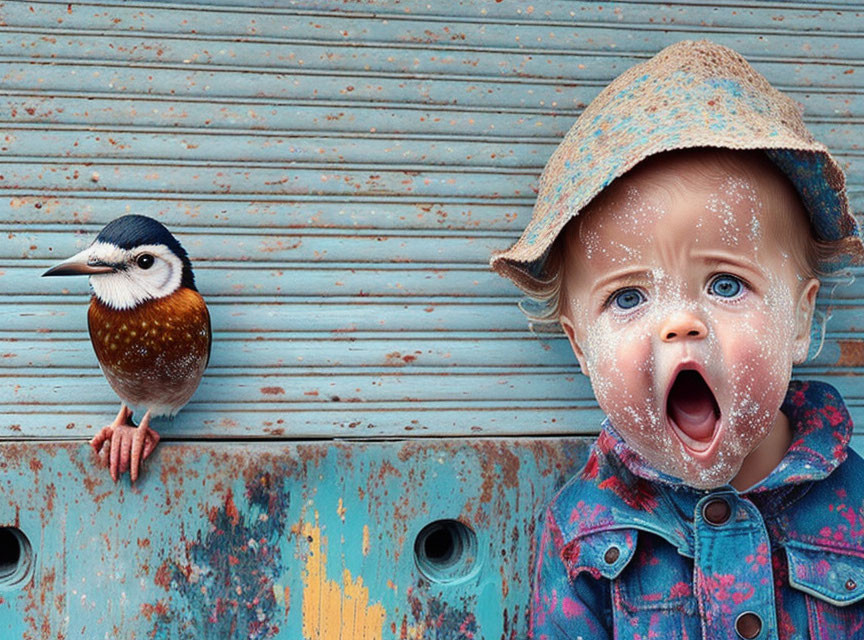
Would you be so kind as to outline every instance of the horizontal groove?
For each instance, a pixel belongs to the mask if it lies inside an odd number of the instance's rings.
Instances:
[[[277,305],[283,306],[292,305],[368,305],[424,306],[429,304],[475,306],[513,304],[523,299],[523,295],[480,296],[469,294],[462,296],[443,295],[437,296],[426,294],[419,296],[376,296],[363,294],[355,296],[335,295],[329,296],[321,294],[297,296],[291,295],[248,296],[208,294],[204,292],[205,299],[216,304]],[[82,296],[75,294],[59,296],[41,294],[37,296],[46,305],[81,305]],[[835,299],[831,306],[835,308],[864,308],[864,301]],[[13,296],[3,295],[0,299],[0,303],[11,300]],[[19,300],[30,296],[22,295],[15,296]],[[391,328],[384,333],[394,333]]]
[[[223,329],[214,331],[214,341],[218,343],[316,343],[348,343],[358,345],[366,343],[392,343],[395,347],[397,343],[420,342],[465,342],[474,344],[519,341],[532,343],[545,340],[565,341],[566,334],[562,331],[533,334],[528,330],[509,330],[491,331],[487,330],[424,331],[417,330],[400,332],[392,338],[366,331],[336,334],[324,331],[297,332],[273,331],[264,334],[247,330],[231,331]],[[91,343],[89,332],[85,329],[78,331],[53,331],[49,333],[28,332],[27,337],[22,337],[20,332],[5,330],[0,333],[0,342],[6,349],[34,344],[54,343],[58,344]],[[846,331],[836,332],[827,331],[825,335],[825,341],[852,341],[864,344],[864,332],[855,333]],[[411,368],[424,368],[428,366],[419,361],[410,363]],[[541,365],[537,367],[551,367],[560,365]],[[476,366],[455,364],[454,367]],[[512,365],[494,365],[495,367],[516,366]],[[403,364],[393,365],[404,368]]]
[[[215,339],[223,338],[230,341],[289,341],[299,337],[304,341],[322,341],[379,342],[383,339],[374,332],[358,331],[341,335],[325,331],[315,331],[299,334],[295,332],[272,332],[263,337],[260,333],[245,330],[232,333],[242,334],[232,336],[230,332],[214,331]],[[527,330],[475,331],[460,330],[445,333],[447,341],[487,341],[511,340],[518,339],[535,340],[537,336],[529,334]],[[40,342],[59,342],[90,341],[87,330],[78,331],[53,331],[49,333],[34,333],[25,341]],[[400,334],[399,340],[442,340],[442,331],[423,331],[417,330]],[[23,343],[17,332],[2,330],[0,334],[0,342],[7,341]],[[838,333],[835,337],[856,337],[848,333]],[[831,338],[830,332],[826,337]],[[860,338],[864,341],[864,334]],[[564,337],[563,332],[559,337]]]
[[[491,132],[481,135],[439,133],[431,134],[400,130],[367,132],[336,128],[303,130],[232,128],[202,126],[198,127],[180,127],[169,125],[158,127],[150,126],[120,125],[58,124],[47,122],[34,122],[23,124],[18,120],[5,120],[0,117],[0,126],[7,131],[35,133],[75,132],[85,134],[99,133],[111,135],[198,136],[225,138],[299,139],[308,142],[309,139],[394,141],[428,141],[444,143],[479,143],[494,144],[559,145],[563,138],[559,135],[515,136]],[[842,118],[813,117],[805,119],[805,125],[835,125],[864,127],[864,118]],[[864,156],[864,152],[859,148],[833,145],[832,154]],[[105,156],[69,155],[61,158],[96,158]],[[139,159],[159,161],[163,159],[141,155]],[[570,117],[558,114],[552,117],[565,119],[572,124]],[[0,155],[0,159],[13,158],[13,156]],[[205,159],[199,162],[212,162]]]
[[[46,92],[3,89],[3,96],[10,96],[40,98],[72,98],[90,100],[100,99],[111,100],[147,100],[174,104],[180,102],[204,103],[218,105],[253,104],[265,106],[315,106],[351,109],[357,107],[397,109],[428,112],[432,106],[436,110],[470,113],[499,113],[519,115],[577,115],[582,110],[571,109],[525,108],[462,106],[444,103],[418,103],[375,101],[345,101],[306,99],[292,99],[288,100],[268,97],[182,96],[167,94],[124,92],[84,92],[56,91]],[[603,87],[604,83],[598,81],[581,83],[585,86]]]
[[[460,410],[475,407],[485,410],[504,410],[573,409],[594,409],[598,407],[593,400],[559,399],[533,399],[527,402],[515,400],[508,401],[471,399],[469,400],[431,400],[416,404],[418,411]],[[282,407],[291,412],[314,412],[340,410],[344,411],[346,406],[362,406],[365,411],[404,411],[407,401],[381,401],[359,402],[327,401],[307,401],[300,403],[283,402],[261,403],[241,403],[231,402],[219,403],[221,409],[239,411],[252,414],[271,413]],[[35,405],[17,404],[4,405],[0,402],[0,407],[8,406],[17,408],[13,411],[3,408],[2,415],[32,415],[47,414],[61,416],[65,414],[87,413],[101,414],[107,411],[117,412],[117,405],[101,403],[80,404],[59,403],[55,406],[63,407],[67,410],[38,411],[39,407],[50,407],[54,405],[48,403]],[[182,414],[188,414],[207,411],[206,407],[216,403],[209,402],[201,405],[200,410],[194,401],[182,408]],[[37,410],[27,411],[29,407]]]
[[[442,162],[438,164],[379,164],[366,164],[354,162],[341,164],[322,162],[309,162],[293,160],[177,160],[173,158],[160,158],[150,159],[99,157],[65,157],[7,156],[0,155],[0,164],[15,164],[25,166],[68,166],[79,165],[87,167],[185,167],[197,169],[246,169],[250,168],[275,169],[321,170],[334,172],[347,171],[386,171],[394,173],[414,172],[418,173],[465,174],[465,173],[539,176],[543,168],[543,164],[508,167],[497,165],[473,165]],[[864,157],[864,150],[833,155],[855,158]],[[0,192],[15,189],[17,196],[22,188],[13,186],[2,186]]]
[[[472,273],[491,271],[487,262],[466,263],[454,262],[389,262],[373,263],[343,262],[329,262],[289,261],[278,262],[278,270],[283,271],[303,270],[314,271],[324,268],[330,270],[383,271],[427,271],[431,272],[444,271],[452,271]],[[225,260],[211,261],[195,258],[193,265],[197,271],[198,265],[210,270],[244,270],[273,269],[273,262],[257,261],[229,261]],[[57,260],[21,258],[17,260],[4,259],[0,261],[0,268],[19,268],[46,269],[57,264]],[[504,234],[500,237],[512,238],[515,234]],[[0,293],[0,303],[8,295]],[[180,228],[172,224],[172,229]]]
[[[40,189],[32,187],[0,187],[0,198],[7,197],[17,199],[26,198],[61,199],[77,198],[86,199],[117,199],[168,202],[184,201],[193,202],[218,202],[291,203],[311,202],[318,203],[379,204],[460,204],[478,206],[533,206],[537,199],[536,194],[517,197],[473,196],[453,196],[445,194],[436,194],[425,197],[413,195],[363,194],[341,196],[306,194],[286,194],[281,196],[270,192],[254,191],[223,193],[168,191],[140,191],[134,192],[118,190],[87,191],[50,188]],[[864,191],[864,183],[852,185],[847,184],[848,193],[858,193]],[[68,225],[77,225],[78,221],[70,220]],[[296,227],[283,227],[287,229]]]
[[[371,443],[406,443],[420,440],[439,441],[464,440],[473,443],[484,441],[524,441],[531,444],[546,440],[555,441],[585,440],[589,444],[600,431],[595,430],[555,436],[547,433],[540,435],[504,434],[496,435],[484,430],[483,434],[468,432],[445,433],[437,432],[430,433],[418,432],[409,436],[394,436],[361,435],[355,436],[335,435],[342,432],[334,431],[334,435],[323,435],[316,437],[310,434],[292,437],[283,434],[276,436],[264,431],[258,436],[212,437],[208,435],[195,436],[194,434],[160,435],[160,444],[182,445],[186,443],[197,445],[211,445],[215,446],[241,444],[245,447],[257,445],[268,448],[282,444],[293,444],[331,442],[356,444]],[[11,437],[0,434],[0,455],[4,444],[20,444],[35,445],[57,443],[88,442],[93,434],[64,435],[53,438],[35,437]]]
[[[825,3],[816,1],[801,3],[774,1],[762,1],[757,5],[736,1],[712,0],[711,4],[703,4],[698,2],[653,0],[605,0],[611,4],[621,4],[677,6],[682,6],[695,8],[708,9],[716,7],[750,9],[758,8],[804,10],[826,10],[849,11],[858,10],[857,5],[853,3]]]
[[[262,227],[203,227],[170,225],[174,228],[183,228],[183,234],[198,236],[250,236],[254,237],[268,235],[287,236],[324,237],[401,238],[426,238],[435,239],[444,237],[469,238],[512,238],[515,233],[501,230],[451,229],[431,230],[427,228],[412,230],[403,228],[388,230],[378,228],[356,229],[352,227],[311,227],[286,229]],[[43,224],[28,225],[24,227],[18,224],[10,224],[0,221],[0,232],[9,234],[32,233],[67,233],[68,225],[61,224],[48,226]],[[96,234],[105,225],[99,224],[75,223],[76,231],[88,231]],[[314,262],[296,263],[301,269],[303,264],[310,269],[323,262]],[[444,263],[424,263],[433,268]],[[18,260],[0,260],[4,264],[14,263]],[[239,264],[255,264],[255,261],[243,261]],[[284,261],[279,264],[296,264],[289,261]],[[465,263],[452,262],[453,265],[461,265]],[[355,263],[342,263],[349,267]],[[272,264],[263,260],[261,264]]]
[[[559,86],[563,83],[575,85],[605,87],[609,81],[576,81],[558,77],[520,76],[465,74],[395,72],[364,70],[360,74],[358,70],[316,69],[305,69],[274,67],[252,67],[246,66],[187,64],[55,58],[42,58],[1,56],[0,64],[15,64],[39,66],[76,67],[101,67],[127,69],[190,71],[213,73],[231,72],[264,75],[281,75],[323,77],[345,77],[355,80],[367,78],[404,80],[487,83],[491,84],[538,85]],[[804,60],[792,58],[765,58],[749,56],[748,63],[773,63],[804,66],[864,66],[864,60],[849,60],[824,58]],[[827,94],[833,93],[857,95],[864,91],[855,87],[826,90],[815,87],[797,87],[799,91]],[[779,84],[771,85],[785,93],[792,92],[797,88]],[[630,56],[640,61],[650,59],[653,54],[645,53]],[[621,57],[629,54],[614,51],[603,57]],[[585,54],[578,52],[569,52],[568,57]],[[550,55],[544,50],[541,55]]]
[[[391,204],[424,205],[446,204],[494,207],[521,206],[532,206],[536,200],[536,195],[527,195],[521,198],[517,197],[498,198],[442,194],[433,196],[399,195],[358,195],[344,196],[305,194],[274,194],[222,193],[141,191],[137,192],[121,191],[43,190],[17,188],[14,193],[15,198],[75,199],[90,200],[94,199],[111,200],[134,200],[168,202],[246,202],[252,201],[262,204],[273,204],[310,202],[326,204]],[[864,195],[864,184],[847,184],[847,194]],[[81,224],[76,220],[58,223],[61,228]],[[294,225],[274,228],[285,229],[294,229],[305,228]],[[11,192],[11,188],[0,188],[0,196],[4,190]],[[373,227],[344,227],[348,229],[360,229]]]
[[[278,295],[262,296],[214,295],[203,291],[207,304],[217,304],[294,305],[374,305],[425,306],[429,304],[442,305],[448,304],[477,306],[510,304],[514,305],[522,296],[518,295],[504,296],[431,296],[427,295],[414,297],[402,296],[348,296],[340,295],[326,296],[321,294],[300,296]],[[64,296],[46,295],[33,295],[46,305],[55,306],[63,305],[80,306],[87,300],[83,295],[71,294]],[[3,295],[0,299],[0,303],[11,301],[11,296]],[[384,333],[393,333],[392,328],[384,331]],[[19,301],[26,296],[17,296]]]
[[[570,21],[530,19],[521,20],[490,17],[485,16],[473,18],[432,13],[394,13],[379,11],[349,11],[339,8],[328,11],[309,9],[285,9],[278,7],[263,7],[256,5],[233,4],[225,5],[155,2],[151,3],[121,2],[87,2],[75,4],[81,7],[119,7],[166,11],[192,11],[206,13],[246,13],[258,15],[329,17],[402,21],[434,21],[479,24],[495,23],[505,25],[570,26]],[[731,2],[718,0],[707,7],[700,3],[675,1],[605,0],[609,4],[629,4],[642,5],[661,4],[665,6],[684,6],[696,8],[727,7],[747,9],[783,9],[811,11],[825,10],[850,11],[857,9],[855,4],[812,2],[803,3],[762,1],[758,6],[736,1]],[[53,2],[49,0],[33,0],[31,4],[67,5],[67,2]],[[619,29],[623,26],[616,22],[611,24]],[[427,3],[426,8],[435,6]],[[624,27],[630,26],[625,22]],[[593,25],[598,23],[588,22]]]
[[[516,107],[496,106],[455,105],[447,103],[419,102],[414,103],[360,100],[347,101],[307,99],[281,99],[274,97],[244,96],[240,97],[220,96],[201,96],[130,92],[97,92],[12,90],[3,88],[3,96],[40,98],[71,98],[89,100],[99,99],[125,101],[143,100],[175,104],[184,102],[235,105],[288,106],[307,106],[352,109],[358,107],[379,109],[383,108],[427,112],[431,110],[446,112],[504,114],[551,117],[556,116],[578,116],[582,109]],[[857,88],[839,90],[808,86],[784,89],[784,93],[803,93],[846,96],[858,93]],[[608,83],[601,81],[581,81],[578,85],[604,88]],[[841,116],[835,120],[841,123],[847,120]],[[864,94],[864,88],[859,92]]]
[[[382,368],[380,364],[360,365],[307,366],[263,365],[259,367],[248,365],[241,368],[234,366],[208,366],[206,376],[212,379],[261,379],[277,377],[306,378],[327,375],[334,378],[359,376],[372,377],[414,377],[431,375],[448,377],[459,376],[465,377],[522,375],[567,376],[579,375],[581,371],[574,360],[572,367],[562,368],[560,364],[541,366],[532,365],[496,364],[479,365],[473,364],[432,365],[395,363]],[[43,366],[38,369],[43,373],[33,373],[33,366],[0,367],[0,379],[18,378],[61,379],[68,375],[73,375],[77,378],[90,378],[98,380],[104,377],[97,367],[85,369],[75,369],[60,365],[56,366]],[[805,364],[796,365],[796,370],[799,374],[814,375],[825,375],[818,367],[825,367],[825,363]],[[830,368],[834,375],[864,374],[861,365],[836,366]],[[566,338],[562,332],[560,339]]]
[[[149,38],[182,41],[230,44],[236,43],[315,46],[338,48],[377,48],[403,50],[455,51],[471,53],[503,53],[540,55],[549,53],[571,55],[642,55],[636,52],[618,51],[609,52],[593,49],[556,49],[518,46],[506,47],[452,45],[433,40],[421,42],[382,40],[358,40],[314,38],[283,38],[250,34],[234,35],[227,33],[201,33],[179,31],[117,30],[96,30],[55,27],[49,24],[44,27],[27,27],[6,24],[0,27],[0,33],[87,37],[93,38],[104,37],[120,40]],[[541,23],[532,21],[513,23],[519,26],[541,28],[552,26],[573,29],[589,29],[619,31],[623,29],[646,32],[689,32],[696,31],[705,36],[713,34],[783,36],[801,36],[800,29],[792,29],[737,26],[715,26],[674,22],[657,23],[645,22],[595,22],[574,20],[573,22],[553,21]],[[845,30],[819,30],[807,34],[817,38],[859,38],[861,32]],[[403,16],[400,20],[419,23],[431,22],[421,15]],[[485,20],[468,21],[455,17],[450,19],[451,23],[486,25]],[[323,19],[346,17],[325,13],[312,15]],[[382,14],[376,14],[370,21],[389,19]],[[748,60],[757,58],[742,52]],[[349,18],[357,21],[356,15]],[[799,60],[814,60],[806,57]],[[649,57],[654,54],[643,54]]]
[[[423,165],[395,163],[391,165],[350,163],[339,164],[329,163],[316,163],[290,160],[272,161],[245,161],[241,160],[219,161],[186,161],[173,159],[142,159],[99,157],[56,157],[10,156],[0,155],[0,163],[13,163],[23,165],[40,165],[63,166],[69,165],[102,166],[156,166],[206,168],[232,168],[241,169],[251,167],[278,169],[294,168],[301,169],[339,171],[391,171],[395,173],[415,172],[434,173],[472,172],[517,175],[539,173],[543,165],[512,168],[493,165],[464,165],[443,163]]]
[[[413,398],[404,400],[349,401],[337,400],[313,400],[273,402],[253,401],[239,403],[235,401],[218,402],[212,400],[198,404],[194,399],[182,409],[181,415],[209,412],[215,406],[222,410],[252,414],[273,413],[283,411],[290,413],[298,412],[345,411],[350,407],[367,412],[389,411],[400,412],[413,403],[418,411],[463,410],[474,408],[485,410],[529,411],[533,409],[597,409],[597,402],[592,398],[525,398],[511,400],[477,399],[420,400]],[[103,402],[84,403],[50,402],[34,403],[0,403],[0,410],[5,419],[17,415],[32,415],[47,414],[56,415],[88,413],[100,414],[117,410],[117,404],[107,404]],[[854,408],[864,406],[864,400],[860,397],[847,395],[843,398],[847,406]],[[818,375],[808,370],[806,376]],[[831,380],[831,377],[819,376],[823,380]]]
[[[85,133],[151,134],[162,135],[168,134],[185,135],[228,136],[232,137],[241,136],[269,138],[301,138],[394,140],[399,141],[410,140],[425,141],[432,140],[446,142],[476,142],[541,143],[558,144],[561,140],[561,136],[509,136],[449,134],[427,134],[398,131],[390,132],[373,132],[341,131],[334,129],[297,130],[257,129],[234,129],[199,127],[137,127],[133,125],[113,126],[105,125],[32,123],[22,124],[18,121],[0,119],[0,125],[9,131],[45,132],[66,131]],[[836,122],[842,124],[854,124],[852,120],[838,118]],[[816,119],[807,121],[816,124]]]
[[[248,377],[264,379],[277,377],[299,379],[332,375],[369,377],[380,376],[396,377],[410,375],[411,368],[400,366],[383,366],[378,364],[365,366],[319,366],[305,367],[301,370],[279,367],[271,367],[266,373],[257,367],[224,367],[217,370],[206,369],[205,378],[218,378],[222,379]],[[503,365],[472,366],[470,371],[459,371],[460,367],[435,365],[425,367],[415,375],[446,376],[452,375],[463,377],[490,375],[496,377],[503,375],[572,375],[579,372],[575,360],[572,367],[527,365],[523,366]],[[60,376],[73,376],[77,378],[101,379],[105,375],[96,367],[61,367],[32,368],[25,374],[18,372],[9,374],[0,368],[0,379],[14,377],[30,379],[52,378]],[[821,369],[808,370],[808,375],[827,375],[836,369],[825,369],[823,364]]]
[[[506,198],[457,196],[444,194],[424,197],[413,195],[354,195],[338,196],[332,195],[298,194],[246,193],[169,192],[161,191],[93,191],[45,189],[15,187],[13,194],[3,194],[4,191],[13,191],[12,187],[0,187],[0,195],[12,195],[16,198],[28,198],[37,197],[55,199],[61,197],[65,199],[107,199],[172,201],[230,201],[247,203],[250,199],[257,203],[282,203],[289,202],[389,204],[451,204],[513,206],[534,204],[537,195],[527,195],[523,198],[511,197]],[[78,221],[69,221],[69,224],[78,224]]]
[[[396,173],[412,172],[433,173],[460,173],[523,175],[539,175],[545,165],[542,158],[535,164],[513,167],[491,164],[462,164],[450,162],[445,159],[425,164],[404,164],[395,159],[393,164],[369,164],[354,162],[315,163],[306,161],[286,159],[274,160],[218,160],[212,159],[178,160],[174,157],[167,158],[140,156],[135,157],[104,155],[69,155],[57,157],[17,156],[0,154],[0,163],[13,163],[24,166],[65,166],[78,164],[88,166],[123,166],[213,168],[235,168],[284,169],[342,171],[390,171]],[[836,146],[832,150],[832,155],[841,158],[864,158],[864,150],[844,149],[840,152]],[[550,146],[560,142],[561,138],[549,142]],[[1,192],[12,187],[0,187]]]
[[[451,271],[463,273],[492,273],[488,261],[478,262],[383,262],[376,263],[351,261],[337,262],[320,261],[316,262],[283,260],[278,262],[278,271],[316,271],[322,269],[338,271],[354,270],[359,271],[428,271],[432,273],[444,271]],[[275,263],[266,261],[238,260],[216,260],[210,261],[196,257],[193,266],[200,265],[206,270],[272,270]],[[11,259],[0,259],[0,268],[26,268],[36,270],[49,268],[57,263],[57,259],[33,259],[29,258]],[[823,292],[835,285],[841,287],[847,284],[847,278],[837,275],[821,278]],[[488,237],[515,238],[515,233],[495,232],[478,232],[475,236]],[[371,232],[368,237],[385,236],[389,238],[404,237],[418,237],[412,234]],[[850,273],[856,280],[864,277],[864,267],[850,267]],[[431,233],[424,229],[425,233],[417,235],[433,238],[446,237],[447,233]],[[452,235],[456,237],[471,237],[471,234],[453,231]],[[0,293],[0,304],[11,297],[8,293]],[[191,235],[185,228],[172,225],[173,229],[184,228],[182,235]],[[253,232],[248,235],[263,235],[268,233],[266,228],[257,234]],[[302,234],[278,234],[281,235],[324,235],[318,233]],[[30,294],[15,292],[14,296],[25,296]],[[224,235],[246,235],[239,233],[227,233]],[[102,227],[98,226],[93,227],[94,233]],[[362,235],[347,232],[346,236]],[[9,231],[0,227],[1,232]],[[344,235],[339,232],[331,235]]]

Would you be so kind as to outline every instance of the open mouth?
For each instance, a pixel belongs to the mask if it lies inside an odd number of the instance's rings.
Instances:
[[[676,377],[668,394],[666,410],[669,420],[681,435],[685,436],[682,440],[689,448],[699,451],[704,451],[709,447],[714,438],[721,414],[719,407],[713,393],[701,374],[697,370],[681,370]]]

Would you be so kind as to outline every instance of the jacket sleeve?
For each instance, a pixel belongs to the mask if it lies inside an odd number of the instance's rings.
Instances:
[[[571,579],[561,555],[563,539],[551,509],[545,507],[543,515],[538,522],[538,534],[534,537],[536,558],[533,572],[529,624],[529,637],[535,640],[600,640],[612,638],[611,590],[609,581],[601,577],[596,578],[583,571]]]

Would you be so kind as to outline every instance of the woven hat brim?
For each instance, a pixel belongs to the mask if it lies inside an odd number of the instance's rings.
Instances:
[[[850,264],[864,264],[864,251],[857,223],[850,212],[843,171],[825,146],[814,139],[804,125],[799,105],[774,88],[735,51],[706,40],[684,41],[668,46],[650,60],[626,70],[591,102],[558,146],[544,169],[532,218],[519,240],[509,249],[493,253],[489,266],[527,292],[542,286],[542,268],[552,244],[568,221],[579,214],[599,192],[647,157],[661,152],[694,147],[719,147],[733,149],[761,149],[790,178],[810,216],[816,236],[826,240],[851,239],[846,264],[822,265],[827,271]]]

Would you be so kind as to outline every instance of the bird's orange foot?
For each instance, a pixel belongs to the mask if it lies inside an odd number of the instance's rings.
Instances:
[[[150,412],[146,412],[137,428],[131,420],[132,413],[124,404],[113,423],[103,428],[90,442],[95,452],[109,469],[113,480],[117,482],[120,474],[129,471],[132,484],[138,478],[141,464],[153,451],[159,442],[161,436],[149,427]]]

